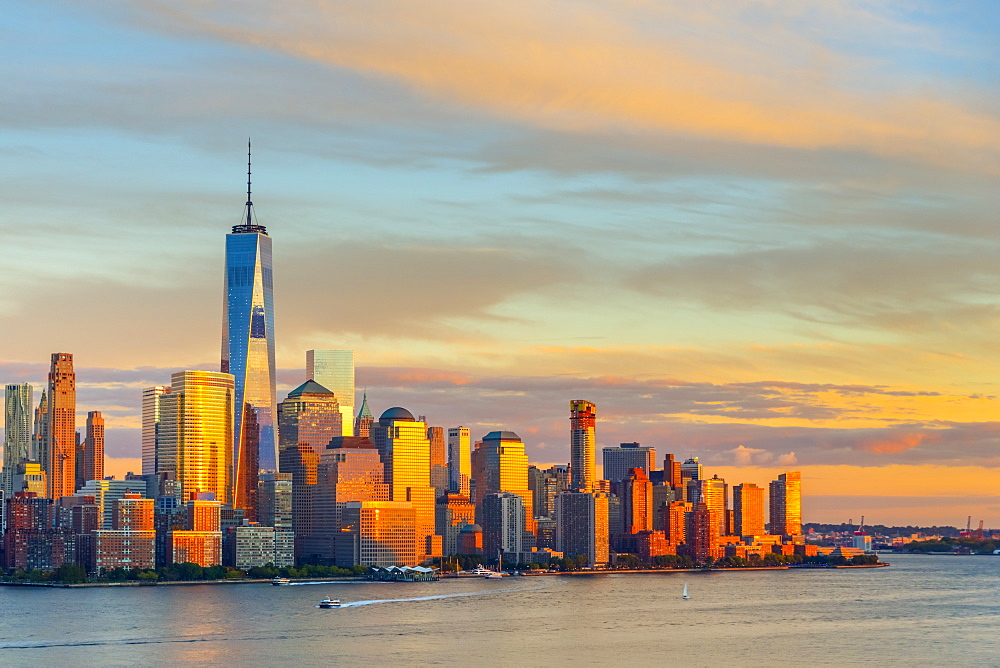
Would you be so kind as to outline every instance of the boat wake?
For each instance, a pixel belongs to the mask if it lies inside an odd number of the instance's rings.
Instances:
[[[368,600],[345,602],[341,604],[340,608],[357,607],[379,604],[393,603],[416,602],[457,598],[500,594],[505,593],[529,591],[542,588],[548,583],[539,583],[538,585],[529,587],[509,587],[476,591],[405,598]]]

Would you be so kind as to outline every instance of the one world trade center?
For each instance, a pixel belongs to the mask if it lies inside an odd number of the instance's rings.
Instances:
[[[275,355],[272,267],[272,242],[265,227],[257,223],[250,195],[250,167],[248,142],[248,178],[245,211],[241,224],[233,227],[226,239],[226,260],[221,369],[235,376],[233,467],[234,507],[246,509],[250,520],[254,509],[259,470],[277,470],[277,445]]]

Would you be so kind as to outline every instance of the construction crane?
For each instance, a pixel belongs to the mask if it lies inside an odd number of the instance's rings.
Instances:
[[[978,528],[975,532],[974,537],[978,540],[984,540],[984,520],[981,519],[979,522]]]

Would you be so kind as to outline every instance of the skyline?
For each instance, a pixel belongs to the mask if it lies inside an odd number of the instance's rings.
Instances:
[[[138,459],[139,392],[181,369],[216,370],[222,234],[240,221],[242,141],[254,136],[257,209],[274,240],[278,397],[301,383],[304,350],[355,349],[358,389],[367,388],[375,413],[400,405],[438,425],[512,430],[523,436],[531,461],[562,464],[570,458],[563,404],[577,395],[598,404],[597,446],[634,441],[712,466],[802,470],[809,489],[805,521],[842,521],[862,515],[883,523],[959,523],[975,511],[996,526],[1000,502],[982,491],[997,487],[996,298],[1000,288],[996,266],[1000,115],[995,92],[998,10],[985,2],[934,8],[916,5],[817,2],[785,8],[743,2],[699,9],[632,3],[517,3],[471,16],[447,2],[418,14],[389,2],[362,7],[290,3],[282,17],[226,2],[136,5],[110,1],[81,7],[66,3],[13,3],[6,54],[16,92],[0,120],[5,169],[0,228],[13,261],[0,270],[8,289],[0,298],[4,383],[43,385],[47,356],[64,349],[77,359],[78,415],[100,409],[107,423],[108,472],[122,473],[126,442]],[[145,48],[128,62],[116,51],[140,40]]]

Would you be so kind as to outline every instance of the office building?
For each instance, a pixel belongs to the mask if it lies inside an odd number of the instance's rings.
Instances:
[[[760,487],[755,484],[746,482],[734,487],[733,501],[734,507],[734,534],[741,536],[752,536],[763,535],[765,531],[764,488]]]
[[[161,470],[157,462],[158,444],[160,439],[161,419],[160,399],[162,395],[171,391],[170,386],[155,386],[142,389],[141,410],[141,441],[142,475],[151,475]]]
[[[363,401],[355,420],[354,427],[354,434],[359,437],[370,437],[370,431],[371,427],[374,423],[374,417],[368,405],[366,393],[363,393]]]
[[[458,553],[458,538],[464,526],[476,523],[476,508],[467,495],[455,493],[447,493],[437,499],[435,532],[442,537],[442,551],[445,556]]]
[[[146,497],[146,482],[141,480],[100,480],[88,480],[76,493],[76,497],[93,497],[93,503],[97,506],[100,518],[99,529],[113,529],[115,512],[117,502],[129,495],[136,494],[142,497]]]
[[[695,480],[690,484],[692,503],[696,508],[703,504],[711,516],[716,528],[716,535],[723,536],[728,534],[727,512],[728,500],[728,487],[723,479],[714,476],[710,479],[701,479]]]
[[[719,544],[719,521],[705,503],[698,503],[691,512],[686,513],[686,537],[684,546],[678,551],[688,555],[697,562],[704,563],[723,556],[724,551]]]
[[[435,521],[435,490],[430,485],[430,446],[427,436],[427,429],[425,423],[416,421],[409,411],[400,407],[393,407],[384,412],[371,428],[372,440],[379,452],[385,471],[385,478],[389,486],[390,500],[396,502],[409,502],[413,504],[418,542],[422,544],[427,541],[424,554],[431,555]]]
[[[88,564],[96,572],[106,572],[116,568],[133,569],[155,569],[156,535],[154,520],[154,500],[130,493],[115,501],[113,522],[111,529],[97,529],[90,532],[90,543],[91,557]]]
[[[104,446],[105,424],[101,411],[90,411],[87,416],[85,437],[77,454],[75,488],[80,489],[88,480],[100,480],[104,478]]]
[[[348,567],[359,564],[378,567],[419,565],[424,549],[424,541],[416,528],[416,512],[409,502],[381,501],[347,502],[343,509],[342,530],[343,540],[337,540],[337,566]]]
[[[343,509],[348,502],[389,502],[389,488],[385,481],[382,464],[378,451],[368,438],[356,437],[340,437],[320,456],[317,471],[317,483],[312,486],[307,521],[303,526],[308,528],[307,533],[296,533],[296,543],[299,560],[311,563],[333,563],[337,557],[337,541],[342,537]]]
[[[777,480],[771,482],[769,488],[769,495],[770,533],[775,535],[790,536],[801,535],[801,474],[797,472],[787,472],[778,476]]]
[[[642,468],[633,468],[627,477],[621,483],[622,491],[621,500],[623,524],[623,533],[633,535],[643,531],[651,531],[653,527],[653,486],[646,473]]]
[[[483,546],[485,555],[491,559],[499,553],[510,555],[520,555],[524,550],[525,519],[526,511],[522,497],[510,492],[488,493],[482,503],[480,524],[483,529]]]
[[[536,518],[544,517],[549,518],[555,518],[555,500],[558,495],[569,490],[569,473],[567,465],[556,465],[546,469],[540,469],[534,466],[529,466],[528,477],[529,488],[533,496],[533,511]]]
[[[617,447],[606,447],[602,449],[603,461],[603,477],[614,485],[628,477],[633,469],[640,468],[648,477],[655,465],[655,448],[641,446],[637,443],[622,443]]]
[[[47,496],[52,500],[74,494],[76,478],[76,396],[75,374],[72,355],[67,353],[52,353],[48,380],[47,440],[41,452],[40,462],[47,475]]]
[[[463,426],[448,428],[447,444],[448,454],[449,489],[451,493],[469,496],[471,491],[471,481],[472,477],[471,464],[471,440],[469,428]]]
[[[556,549],[568,557],[584,555],[591,566],[596,568],[605,566],[609,562],[610,546],[609,539],[608,508],[609,494],[602,492],[587,493],[581,492],[569,492],[558,495],[556,502],[557,527],[556,532]]]
[[[449,473],[447,461],[447,452],[444,431],[443,427],[428,427],[427,434],[430,450],[430,478],[431,486],[435,488],[435,496],[441,496],[449,491]]]
[[[701,480],[704,476],[703,467],[700,463],[698,457],[691,457],[684,461],[681,467],[682,484],[683,484],[690,480]]]
[[[46,474],[41,468],[40,462],[29,460],[20,464],[12,479],[12,489],[14,493],[21,492],[34,492],[38,497],[47,498],[47,485]]]
[[[306,354],[306,378],[315,381],[332,392],[336,397],[342,417],[342,436],[349,437],[354,435],[355,379],[354,350],[308,350]]]
[[[278,407],[280,442],[280,449],[292,448],[301,443],[308,443],[318,455],[325,451],[331,440],[342,436],[342,425],[343,417],[336,395],[329,389],[314,380],[309,380],[291,391]]]
[[[3,466],[0,472],[0,497],[11,497],[14,491],[21,491],[13,488],[13,480],[18,471],[19,466],[31,459],[32,427],[32,399],[33,389],[30,384],[6,384],[4,394],[4,419]]]
[[[254,506],[252,496],[256,489],[259,470],[277,471],[279,438],[276,416],[275,346],[272,257],[272,242],[265,227],[257,223],[250,195],[249,146],[248,148],[248,189],[243,220],[226,236],[222,349],[220,372],[233,375],[233,422],[229,461],[232,471],[233,492],[230,500],[234,507],[253,510]],[[229,494],[217,499],[229,501]]]
[[[570,463],[571,473],[571,490],[581,492],[590,492],[595,489],[596,475],[596,406],[592,402],[581,400],[574,400],[570,402],[571,415],[570,419],[571,435],[570,441],[571,459]]]
[[[528,483],[528,458],[525,452],[523,443],[518,435],[511,431],[493,431],[484,437],[480,448],[483,465],[481,479],[476,479],[476,491],[477,497],[484,499],[486,495],[504,492],[514,493],[521,497],[526,516],[525,524],[526,530],[533,532],[533,496]]]
[[[187,518],[185,530],[173,530],[169,535],[169,563],[183,563],[190,562],[206,567],[222,564],[221,503],[211,498],[211,493],[195,494],[186,504]]]
[[[45,453],[48,440],[48,410],[47,387],[42,389],[39,403],[34,412],[33,428],[32,433],[32,444],[30,456],[31,459],[38,462],[43,472],[46,470],[41,461]],[[40,496],[45,496],[47,489]]]
[[[160,414],[156,459],[159,472],[172,472],[187,498],[192,493],[212,493],[220,502],[229,503],[233,497],[231,445],[233,432],[234,382],[232,374],[206,371],[189,370],[175,373],[171,377],[171,392],[160,394],[157,409]]]

